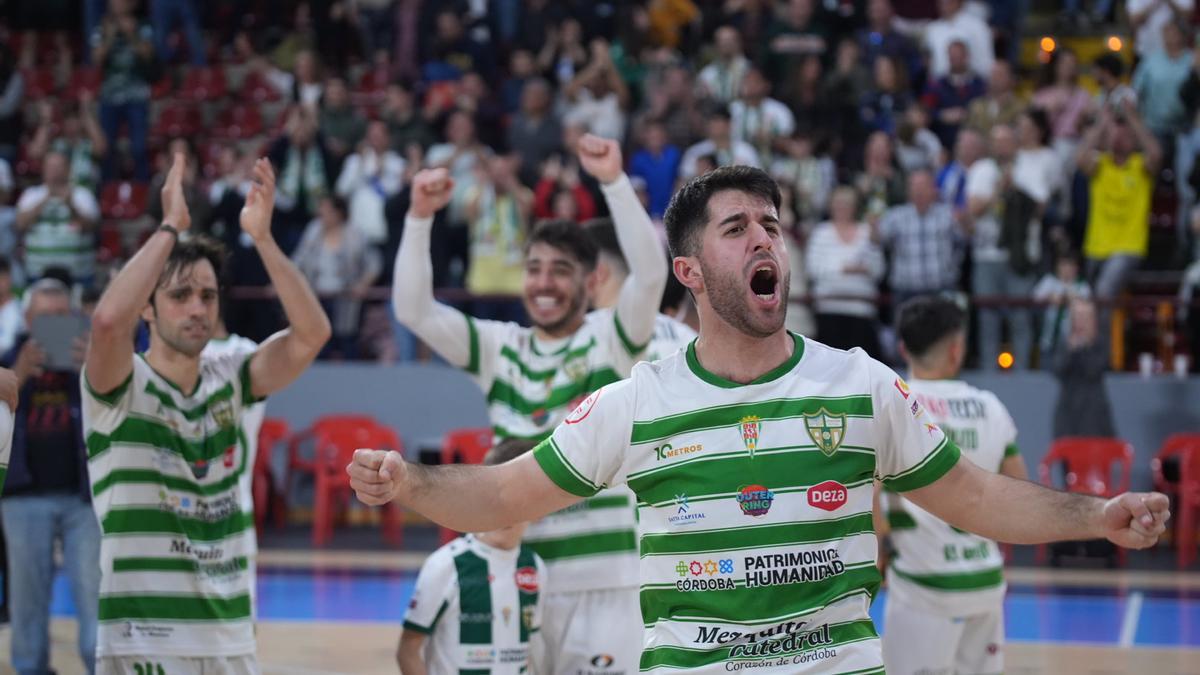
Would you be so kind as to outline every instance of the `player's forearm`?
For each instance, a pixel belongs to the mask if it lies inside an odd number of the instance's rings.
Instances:
[[[402,675],[427,675],[428,672],[422,654],[426,638],[422,635],[414,636],[406,629],[402,635],[396,655],[396,659]]]
[[[407,468],[410,488],[401,500],[403,505],[417,511],[441,525],[462,532],[480,532],[494,530],[544,515],[531,512],[527,500],[521,498],[523,489],[509,480],[512,475],[511,466],[454,465],[434,467],[411,463]]]
[[[618,241],[630,271],[622,289],[617,308],[622,324],[630,339],[636,344],[645,344],[652,336],[658,308],[667,280],[668,269],[662,247],[650,218],[637,196],[627,175],[623,173],[615,182],[601,186],[611,213]]]
[[[315,356],[329,339],[331,332],[330,323],[315,294],[297,268],[279,247],[272,237],[268,235],[255,242],[256,249],[281,302],[289,327],[288,339],[303,347]]]
[[[1105,537],[1102,520],[1104,500],[1093,496],[1056,491],[1031,482],[1018,480],[982,470],[967,460],[961,458],[954,468],[939,480],[925,487],[905,494],[912,501],[956,527],[998,541],[1017,544],[1035,544],[1055,541],[1100,538]]]
[[[131,331],[158,283],[166,262],[175,244],[175,236],[165,231],[154,233],[121,270],[102,295],[98,302],[92,318],[92,333],[118,332],[127,333]]]
[[[435,301],[433,290],[433,273],[430,255],[430,242],[433,219],[416,217],[410,214],[406,218],[401,242],[395,261],[392,292],[393,311],[395,318],[455,366],[462,367],[467,366],[470,358],[470,332],[466,317],[457,310]]]

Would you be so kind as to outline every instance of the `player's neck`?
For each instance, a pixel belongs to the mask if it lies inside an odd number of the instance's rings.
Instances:
[[[146,361],[158,374],[173,384],[187,395],[193,394],[198,382],[200,361],[199,356],[190,356],[169,347],[160,341],[152,339],[150,348],[145,354]]]
[[[713,374],[730,381],[740,383],[749,383],[772,371],[790,358],[796,347],[794,338],[784,328],[765,338],[749,336],[718,319],[706,322],[702,316],[699,337],[696,343],[696,356],[703,368]]]
[[[548,330],[540,326],[534,326],[533,330],[536,338],[542,341],[553,341],[567,338],[575,334],[583,325],[585,314],[580,313],[569,322],[552,330]]]
[[[958,378],[959,370],[948,365],[922,365],[915,362],[910,362],[910,373],[911,379],[926,380],[953,380]]]
[[[475,538],[480,542],[489,547],[501,550],[509,551],[518,548],[521,543],[521,533],[514,534],[506,529],[473,534]]]

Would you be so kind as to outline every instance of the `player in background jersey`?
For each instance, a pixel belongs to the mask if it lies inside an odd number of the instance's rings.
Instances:
[[[403,675],[457,675],[468,671],[495,675],[516,675],[529,672],[531,638],[540,630],[542,619],[542,590],[546,576],[544,562],[521,540],[527,523],[518,523],[498,530],[464,535],[441,547],[427,558],[417,578],[397,652],[397,662]],[[492,448],[484,458],[484,465],[498,465],[530,451],[535,443],[511,438]]]
[[[622,287],[629,274],[629,268],[620,246],[615,227],[610,218],[598,218],[585,223],[585,229],[598,249],[598,261],[596,267],[596,287],[593,296],[593,305],[598,308],[610,308],[616,304]],[[697,334],[690,326],[671,316],[661,312],[656,316],[654,333],[646,352],[645,360],[652,361],[661,359],[686,346]]]
[[[1003,556],[994,541],[957,529],[892,491],[882,495],[888,528],[877,531],[882,539],[889,531],[896,554],[887,570],[888,598],[885,621],[884,656],[889,672],[906,675],[929,672],[1003,673],[1003,600],[1006,588],[1003,575]],[[899,309],[898,330],[901,352],[909,368],[910,400],[918,401],[927,418],[938,425],[960,448],[964,457],[986,471],[996,472],[1021,480],[1027,479],[1027,470],[1016,444],[1017,429],[1007,410],[995,395],[958,380],[966,350],[966,316],[954,301],[936,295],[913,298]]]
[[[347,469],[358,498],[369,505],[396,501],[446,526],[467,531],[493,529],[568,507],[605,486],[627,483],[638,497],[644,644],[640,667],[642,673],[720,673],[753,668],[756,673],[883,673],[882,648],[867,611],[881,579],[875,565],[877,541],[872,526],[873,477],[957,527],[998,540],[1022,543],[1106,537],[1125,547],[1153,546],[1168,516],[1166,495],[1130,492],[1109,500],[1065,493],[986,471],[960,458],[960,450],[904,396],[896,373],[859,350],[839,351],[785,330],[789,271],[786,237],[779,222],[780,188],[759,168],[723,167],[693,179],[675,194],[666,216],[675,276],[694,294],[700,319],[699,338],[686,350],[661,361],[639,364],[629,379],[605,387],[589,397],[535,451],[502,465],[428,467],[407,463],[398,452],[359,449]]]
[[[485,394],[496,442],[509,438],[541,441],[588,393],[628,376],[651,338],[666,277],[663,252],[651,222],[622,168],[622,159],[618,143],[588,135],[579,141],[579,164],[600,183],[630,270],[612,307],[589,312],[595,286],[596,249],[581,227],[569,221],[549,221],[536,226],[526,242],[523,302],[533,327],[476,319],[434,300],[429,252],[432,215],[448,203],[454,183],[444,170],[423,171],[414,177],[411,203],[395,265],[393,300],[397,319],[452,364],[467,370]],[[585,507],[548,515],[531,524],[525,538],[547,563],[545,626],[534,647],[534,669],[546,675],[594,670],[593,660],[602,655],[606,673],[636,674],[641,631],[638,619],[636,526],[632,494],[624,487],[597,494]]]
[[[97,665],[100,675],[234,673],[257,673],[252,600],[253,517],[249,509],[252,460],[243,424],[248,408],[291,382],[307,368],[330,336],[330,325],[315,295],[270,235],[276,178],[268,161],[259,159],[240,219],[241,229],[253,240],[290,324],[251,353],[202,357],[218,319],[222,252],[217,242],[203,237],[180,240],[191,224],[182,189],[185,158],[177,154],[162,191],[165,221],[107,287],[95,310],[83,381],[83,414],[95,508],[103,529]],[[140,319],[150,326],[150,349],[135,355],[131,338]]]

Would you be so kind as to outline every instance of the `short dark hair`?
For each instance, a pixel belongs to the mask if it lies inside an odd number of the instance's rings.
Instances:
[[[598,254],[605,254],[613,257],[627,268],[627,262],[621,249],[615,226],[611,218],[603,217],[588,220],[583,225],[585,231],[596,247]]]
[[[702,231],[709,219],[708,204],[713,195],[720,191],[733,190],[748,193],[768,201],[778,210],[781,203],[781,194],[777,183],[762,169],[746,166],[725,166],[691,179],[674,194],[664,216],[671,256],[692,255],[697,252],[697,232]]]
[[[226,249],[220,241],[208,235],[198,234],[177,241],[171,251],[154,290],[164,287],[178,272],[204,260],[208,260],[213,267],[217,277],[219,290],[224,288]],[[150,304],[155,304],[153,291],[149,300]]]
[[[335,194],[328,194],[324,199],[328,200],[333,208],[340,214],[342,219],[346,220],[349,214],[347,200],[340,196]]]
[[[1045,109],[1038,107],[1031,107],[1025,112],[1038,130],[1039,143],[1044,146],[1050,144],[1052,133],[1052,128],[1049,116]]]
[[[1093,64],[1097,69],[1105,71],[1115,78],[1121,78],[1125,71],[1125,66],[1123,61],[1115,54],[1111,52],[1105,52],[1095,59]]]
[[[535,226],[525,245],[526,255],[534,244],[543,243],[568,253],[583,265],[589,271],[595,268],[598,255],[596,245],[579,224],[568,220],[553,219],[543,221]]]
[[[936,345],[949,336],[964,330],[966,317],[964,311],[953,299],[938,295],[917,296],[899,307],[897,326],[898,335],[906,351],[914,358],[922,358]]]
[[[493,447],[485,454],[483,464],[491,466],[502,464],[517,458],[533,449],[537,444],[533,441],[515,438],[508,438]]]

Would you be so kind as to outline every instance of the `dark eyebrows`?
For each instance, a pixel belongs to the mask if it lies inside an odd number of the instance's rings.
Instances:
[[[730,215],[723,219],[718,225],[722,226],[736,222],[742,221],[746,219],[746,214],[743,212],[737,212]]]

